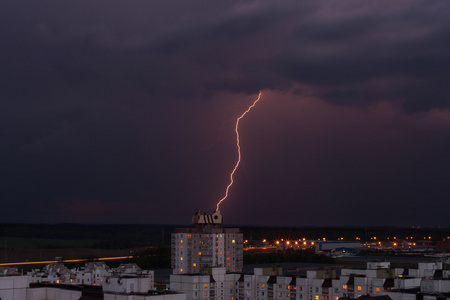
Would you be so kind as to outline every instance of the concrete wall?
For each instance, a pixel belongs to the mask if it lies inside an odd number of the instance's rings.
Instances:
[[[24,299],[31,300],[79,300],[82,294],[81,291],[75,290],[65,290],[57,288],[41,287],[43,288],[30,288],[28,291],[28,297],[20,298],[22,300],[26,300]],[[8,297],[4,299],[9,299]]]
[[[103,282],[103,289],[105,292],[134,293],[147,293],[151,288],[151,278],[147,277],[123,278],[116,277],[112,277]]]
[[[104,294],[104,300],[186,300],[186,295],[184,294],[176,294],[154,295],[124,295],[108,294]]]
[[[7,276],[3,277],[0,277],[0,299],[17,300],[21,300],[26,299],[27,292],[29,283],[28,282],[28,276]]]

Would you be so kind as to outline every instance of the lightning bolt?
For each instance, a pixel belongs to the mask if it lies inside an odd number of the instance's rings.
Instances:
[[[239,123],[242,118],[253,108],[260,99],[262,93],[260,91],[257,98],[253,103],[253,104],[249,106],[247,110],[237,118],[235,126],[236,139],[236,143],[238,155],[238,159],[230,175],[230,182],[227,187],[226,190],[225,195],[222,199],[221,198],[217,204],[216,211],[219,210],[219,207],[222,202],[228,197],[229,190],[232,185],[233,185],[234,181],[233,176],[239,166],[241,159],[240,137],[239,132]]]

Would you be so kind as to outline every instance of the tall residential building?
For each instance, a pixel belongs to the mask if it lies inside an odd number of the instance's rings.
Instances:
[[[241,272],[243,265],[243,235],[238,228],[222,228],[223,220],[219,210],[210,215],[202,214],[199,210],[194,214],[192,218],[193,227],[187,228],[178,228],[172,235],[172,264],[173,274],[184,274],[207,273],[211,267],[224,267],[227,272]]]

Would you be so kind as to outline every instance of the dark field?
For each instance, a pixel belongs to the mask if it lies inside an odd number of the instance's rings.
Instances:
[[[10,250],[1,250],[0,263],[23,262],[49,261],[53,261],[56,257],[60,257],[62,260],[66,260],[88,258],[116,257],[121,256],[129,256],[142,249],[103,249],[81,248],[61,248],[59,249],[32,249]]]
[[[171,235],[175,228],[190,226],[160,225],[95,225],[73,224],[0,224],[0,263],[30,261],[53,260],[57,257],[64,259],[74,259],[100,257],[123,256],[131,255],[144,249],[163,248],[170,253]],[[450,231],[446,229],[434,228],[427,229],[407,228],[297,228],[241,227],[244,237],[248,241],[246,245],[259,245],[264,238],[270,243],[280,239],[291,240],[303,238],[310,239],[320,239],[335,240],[342,238],[348,241],[360,237],[362,242],[369,240],[373,236],[377,236],[377,240],[381,241],[394,236],[401,238],[413,236],[417,240],[430,237],[432,241],[441,240],[450,235]]]

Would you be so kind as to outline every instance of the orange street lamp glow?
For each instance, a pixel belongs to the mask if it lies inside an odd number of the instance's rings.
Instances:
[[[233,176],[239,165],[241,160],[241,157],[239,133],[238,128],[239,130],[239,123],[242,118],[253,108],[260,99],[261,95],[261,92],[259,92],[257,99],[254,101],[252,105],[248,107],[248,108],[241,116],[237,118],[235,128],[236,138],[236,142],[238,153],[238,159],[233,170],[230,175],[230,182],[227,187],[226,190],[225,195],[217,204],[216,210],[219,210],[219,207],[222,202],[228,197],[228,192],[234,181]]]

